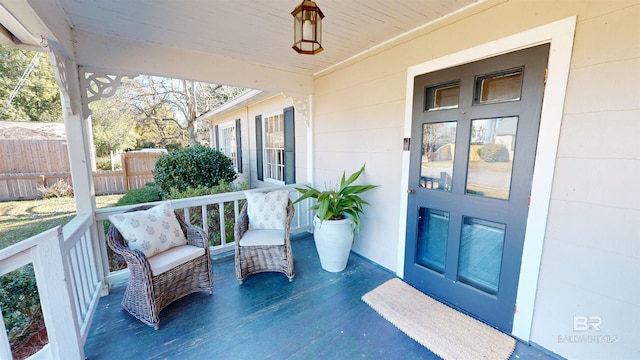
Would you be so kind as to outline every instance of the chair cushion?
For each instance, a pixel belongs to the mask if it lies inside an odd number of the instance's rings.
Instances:
[[[259,192],[244,192],[247,199],[247,214],[249,218],[249,229],[284,229],[287,216],[287,209],[289,197],[288,189],[263,193]]]
[[[158,205],[146,210],[118,214],[109,216],[109,219],[122,235],[126,241],[129,248],[142,251],[147,258],[177,246],[186,245],[187,241],[169,201]]]
[[[267,246],[284,245],[284,237],[285,231],[278,229],[259,229],[257,230],[247,230],[244,234],[240,241],[239,246]]]
[[[182,264],[197,258],[205,254],[205,249],[190,245],[181,245],[183,246],[174,247],[163,252],[157,254],[147,259],[150,265],[151,271],[153,276],[159,275]]]

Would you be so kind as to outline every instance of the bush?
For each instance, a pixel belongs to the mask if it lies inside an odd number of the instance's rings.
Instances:
[[[59,179],[57,182],[52,185],[48,186],[41,186],[37,189],[40,194],[42,198],[63,197],[73,197],[73,187],[63,179]]]
[[[174,151],[181,148],[182,146],[178,143],[168,143],[170,144],[166,144],[165,149],[170,152]]]
[[[203,187],[193,188],[189,187],[183,191],[173,189],[164,199],[178,199],[223,193],[243,190],[246,186],[243,185],[239,188],[222,180],[217,186],[211,187]],[[220,209],[218,204],[211,204],[207,206],[207,220],[209,240],[209,246],[221,245],[220,222]],[[233,201],[224,205],[225,231],[226,242],[234,242],[235,213]],[[201,227],[203,223],[202,218],[202,213],[200,207],[189,210],[189,220],[190,224]],[[240,201],[239,208],[244,204]]]
[[[108,155],[107,157],[102,157],[96,158],[96,167],[98,170],[111,171],[112,171],[111,164],[111,159]],[[112,170],[119,170],[122,168],[120,159],[118,158],[114,165],[114,169]]]
[[[161,194],[161,190],[155,183],[151,182],[146,184],[141,188],[129,190],[125,195],[116,202],[115,206],[121,206],[138,204],[158,201],[162,200]]]
[[[169,153],[158,158],[153,173],[155,181],[162,190],[164,194],[170,194],[172,189],[182,192],[190,187],[194,189],[201,187],[207,188],[216,186],[222,181],[230,184],[237,176],[234,170],[232,160],[221,152],[201,145],[176,150]]]
[[[500,144],[487,144],[478,149],[478,154],[483,161],[488,162],[505,162],[509,161],[509,151],[504,145]]]
[[[29,335],[32,327],[42,320],[42,314],[35,276],[32,264],[23,267],[15,271],[0,277],[0,305],[10,341],[15,342]]]

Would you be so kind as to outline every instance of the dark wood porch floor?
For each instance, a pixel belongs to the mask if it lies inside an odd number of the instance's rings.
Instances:
[[[296,277],[291,284],[283,274],[266,273],[248,277],[241,286],[235,278],[233,257],[217,259],[214,263],[215,288],[213,296],[206,293],[192,294],[168,306],[160,315],[161,327],[156,331],[119,309],[124,287],[116,287],[110,295],[100,300],[85,347],[85,355],[89,360],[110,359],[349,359],[360,358],[383,359],[439,359],[435,355],[387,322],[361,300],[361,296],[395,275],[355,254],[351,255],[347,269],[343,273],[332,274],[321,269],[312,237],[299,235],[292,242],[295,261]],[[519,343],[511,359],[553,359],[535,348]]]

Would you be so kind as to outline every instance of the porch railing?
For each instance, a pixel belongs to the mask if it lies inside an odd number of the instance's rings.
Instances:
[[[91,242],[90,229],[92,222],[92,214],[80,214],[64,227],[58,226],[0,251],[0,277],[29,264],[33,264],[41,306],[49,340],[49,344],[31,357],[32,359],[47,358],[70,359],[84,359],[83,345],[88,333],[92,317],[98,301],[102,284],[95,262],[94,249]],[[4,321],[0,321],[0,358],[11,360],[12,356]]]
[[[195,224],[203,229],[208,236],[211,231],[208,220],[209,207],[212,205],[217,206],[217,211],[219,215],[219,222],[217,229],[213,229],[220,237],[220,244],[210,247],[212,255],[215,255],[232,250],[234,246],[234,239],[228,237],[225,231],[226,224],[229,220],[224,216],[225,205],[232,203],[234,211],[234,219],[236,219],[240,211],[240,202],[246,199],[243,191],[225,193],[189,198],[170,200],[173,209],[183,211],[185,220],[189,223],[190,215],[194,210],[201,214],[202,224]],[[106,270],[104,274],[105,282],[104,295],[109,291],[106,286],[123,282],[129,278],[128,270],[109,270],[109,263],[104,228],[104,223],[110,215],[122,213],[141,204],[100,209],[96,210],[96,223],[100,240],[102,259],[102,268]],[[311,201],[307,200],[295,205],[295,213],[291,227],[291,234],[312,230],[312,217],[308,210],[311,205]],[[283,188],[288,189],[292,200],[298,199],[299,194],[294,187],[301,187],[300,183],[271,189],[257,189],[249,191],[264,191]]]

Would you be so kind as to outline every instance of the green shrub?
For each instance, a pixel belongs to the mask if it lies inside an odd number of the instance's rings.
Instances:
[[[156,144],[152,141],[148,139],[142,138],[138,138],[136,141],[136,143],[135,148],[139,150],[140,149],[145,149],[156,148]]]
[[[237,191],[242,190],[247,187],[243,184],[239,188],[222,180],[217,186],[209,187],[201,187],[193,188],[189,187],[183,191],[173,189],[164,199],[179,199]],[[220,222],[220,209],[218,204],[211,204],[207,206],[207,220],[209,240],[209,246],[221,245]],[[233,201],[224,204],[225,232],[226,242],[234,242],[235,213]],[[191,224],[196,226],[203,227],[201,207],[196,208],[191,208],[189,212],[189,219]],[[239,207],[244,204],[241,200]]]
[[[215,187],[221,181],[231,183],[237,176],[234,170],[232,160],[221,152],[201,145],[197,145],[191,147],[175,150],[158,158],[153,173],[155,181],[162,190],[164,194],[169,194],[173,188],[182,193],[188,188],[209,187]]]
[[[109,157],[97,157],[96,160],[96,167],[98,170],[102,170],[107,171],[111,170],[111,162]]]
[[[111,159],[108,155],[107,157],[100,157],[96,158],[96,168],[99,170],[107,171],[111,171],[112,170],[111,166]],[[121,162],[118,157],[118,160],[114,163],[114,168],[113,170],[118,170],[122,168],[121,166]]]
[[[9,334],[9,338],[12,342],[28,336],[30,333],[29,329],[42,320],[42,314],[35,276],[32,264],[23,267],[15,271],[0,277],[0,305],[7,330]]]
[[[488,162],[505,162],[509,161],[509,151],[504,145],[500,144],[487,144],[478,149],[478,154],[483,161]]]
[[[177,143],[168,143],[170,144],[166,144],[165,149],[170,152],[174,151],[181,148],[182,147],[181,144]]]
[[[115,206],[121,206],[138,204],[158,201],[162,200],[161,189],[155,183],[151,182],[146,184],[141,188],[129,190],[123,197],[118,200]]]

